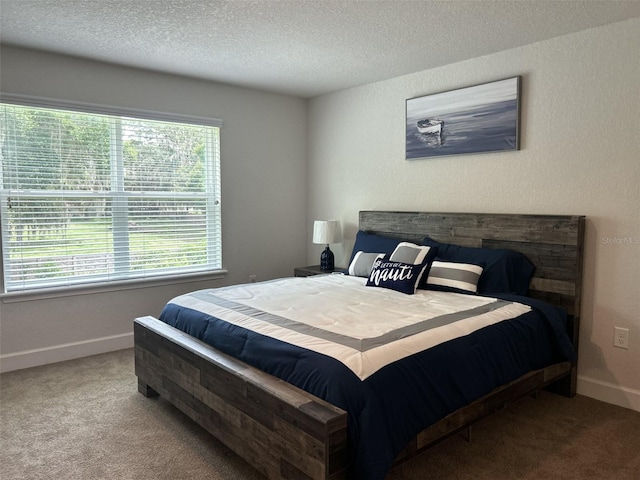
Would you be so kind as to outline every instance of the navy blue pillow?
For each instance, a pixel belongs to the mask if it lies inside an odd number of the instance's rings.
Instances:
[[[384,258],[380,258],[375,261],[370,275],[367,281],[367,286],[375,286],[390,289],[407,294],[414,294],[428,264],[424,263],[415,265],[390,260],[387,254]]]
[[[391,254],[395,249],[398,244],[405,240],[384,237],[361,230],[357,232],[355,243],[349,263],[349,266],[357,252],[360,251],[367,253],[376,253]]]
[[[521,253],[506,249],[495,249],[472,247],[465,247],[456,245],[441,243],[426,236],[421,244],[437,248],[438,255],[442,260],[483,265],[484,269],[478,284],[478,293],[482,294],[501,293],[515,294],[527,296],[529,285],[535,266]]]

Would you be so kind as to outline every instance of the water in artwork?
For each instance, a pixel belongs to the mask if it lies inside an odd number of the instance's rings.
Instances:
[[[428,112],[414,113],[412,117],[407,116],[406,137],[406,159],[414,159],[435,156],[464,154],[504,150],[513,150],[517,148],[517,99],[489,103],[456,111],[435,115],[431,119]],[[440,133],[420,133],[417,126],[418,122],[426,119],[443,121]]]

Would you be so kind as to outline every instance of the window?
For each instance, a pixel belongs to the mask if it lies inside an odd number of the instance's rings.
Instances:
[[[0,203],[4,288],[5,292],[132,279],[221,269],[221,239],[219,193],[219,121],[186,123],[153,118],[94,113],[1,103],[0,108]]]

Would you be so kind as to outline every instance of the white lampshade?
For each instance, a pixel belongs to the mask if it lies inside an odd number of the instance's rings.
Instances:
[[[342,243],[342,235],[340,221],[336,220],[323,220],[321,221],[314,221],[313,238],[313,243],[318,244],[327,244]]]

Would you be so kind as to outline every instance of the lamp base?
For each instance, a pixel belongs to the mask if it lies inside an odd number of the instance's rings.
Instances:
[[[320,261],[320,269],[324,271],[334,271],[334,254],[330,249],[328,244],[321,254]]]

